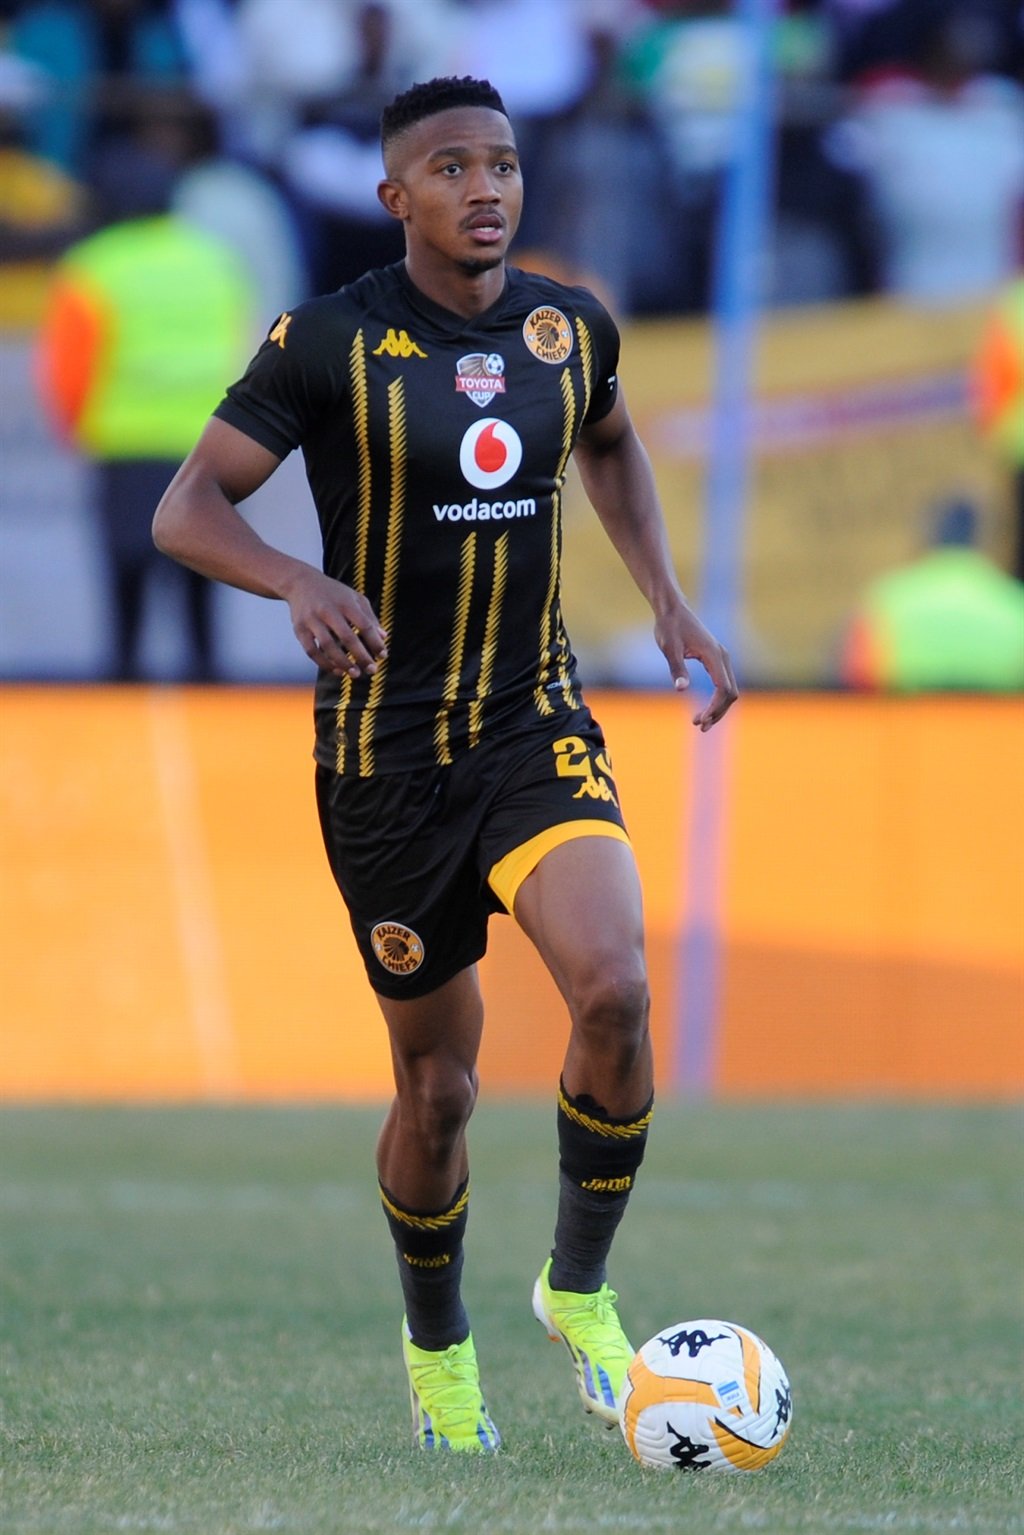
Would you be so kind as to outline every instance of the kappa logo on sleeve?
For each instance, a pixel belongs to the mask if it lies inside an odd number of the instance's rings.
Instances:
[[[285,311],[280,317],[271,330],[268,337],[269,342],[275,343],[284,351],[287,333],[292,321],[292,315]]]
[[[377,356],[386,355],[390,357],[407,359],[414,357],[426,359],[428,354],[421,349],[416,342],[411,339],[405,329],[397,330],[391,326],[372,355]]]

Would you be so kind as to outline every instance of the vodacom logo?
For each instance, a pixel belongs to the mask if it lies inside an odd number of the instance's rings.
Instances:
[[[463,437],[460,450],[460,467],[467,481],[476,488],[491,489],[506,483],[518,471],[522,458],[522,442],[517,432],[505,421],[494,418],[483,418],[469,427]]]

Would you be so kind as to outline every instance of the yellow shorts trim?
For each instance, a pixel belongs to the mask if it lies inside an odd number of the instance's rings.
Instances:
[[[605,836],[631,846],[630,838],[624,829],[614,822],[597,819],[583,819],[561,823],[546,829],[503,856],[492,868],[488,876],[488,884],[503,903],[509,913],[513,912],[515,898],[522,883],[549,851],[558,846],[575,839],[587,836]]]

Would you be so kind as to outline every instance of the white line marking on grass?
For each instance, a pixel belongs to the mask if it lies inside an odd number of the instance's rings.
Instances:
[[[174,1530],[182,1527],[178,1521],[170,1516],[153,1514],[151,1515],[121,1515],[114,1522],[114,1528],[121,1530]]]
[[[881,1192],[876,1183],[800,1181],[790,1180],[752,1180],[740,1186],[726,1180],[671,1179],[655,1176],[644,1178],[642,1191],[662,1208],[791,1211],[853,1209],[902,1204],[912,1197],[915,1207],[948,1207],[951,1203],[971,1208],[987,1207],[1004,1199],[1003,1194],[984,1179],[962,1179],[931,1185],[895,1185]]]
[[[194,1530],[199,1527],[191,1517],[184,1522],[169,1515],[152,1514],[148,1515],[121,1515],[113,1522],[116,1530],[132,1530],[153,1531]],[[276,1530],[292,1528],[297,1529],[307,1527],[304,1519],[301,1524],[289,1521],[268,1504],[262,1504],[252,1514],[236,1516],[232,1521],[233,1529],[249,1531]]]
[[[827,1513],[827,1527],[833,1531],[867,1531],[906,1530],[935,1532],[980,1531],[984,1528],[976,1518],[969,1516],[962,1511],[948,1514],[902,1513],[892,1510],[858,1513],[843,1513],[833,1510]],[[777,1530],[779,1523],[779,1514],[750,1509],[734,1511],[732,1517],[744,1528]],[[821,1510],[815,1510],[814,1519],[821,1517]]]
[[[351,1187],[322,1184],[300,1190],[255,1184],[221,1186],[136,1180],[115,1180],[96,1185],[71,1184],[7,1183],[0,1186],[0,1211],[52,1217],[91,1217],[98,1211],[130,1214],[189,1215],[200,1214],[249,1215],[320,1213],[348,1214],[365,1206],[365,1195]]]
[[[961,1511],[947,1515],[891,1511],[845,1513],[832,1509],[817,1508],[806,1519],[782,1525],[786,1515],[774,1510],[729,1507],[728,1511],[719,1511],[715,1522],[720,1529],[766,1530],[775,1535],[782,1529],[841,1532],[888,1531],[926,1531],[933,1535],[944,1535],[948,1532],[971,1531],[978,1535],[991,1535],[995,1528]],[[588,1510],[584,1517],[575,1517],[562,1508],[551,1509],[531,1525],[531,1535],[583,1535],[592,1530],[647,1532],[665,1530],[677,1535],[682,1524],[678,1511],[645,1509],[639,1521],[636,1513]],[[390,1519],[394,1527],[406,1530],[441,1530],[461,1526],[466,1504],[460,1504],[451,1510],[412,1510],[402,1505]],[[488,1519],[485,1526],[493,1535],[518,1535],[526,1529],[525,1515],[512,1514],[506,1519]],[[1007,1532],[1021,1528],[1016,1522],[999,1526]]]
[[[231,1096],[239,1085],[239,1067],[221,947],[208,857],[203,835],[194,764],[180,695],[153,687],[148,696],[153,748],[173,884],[180,942],[191,1003],[193,1029],[198,1049],[202,1087],[209,1098]]]

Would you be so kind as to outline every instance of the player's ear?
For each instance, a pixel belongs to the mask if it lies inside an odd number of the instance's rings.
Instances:
[[[385,178],[378,185],[377,192],[378,198],[385,210],[394,217],[400,220],[404,220],[408,217],[407,202],[404,189],[399,182]]]

